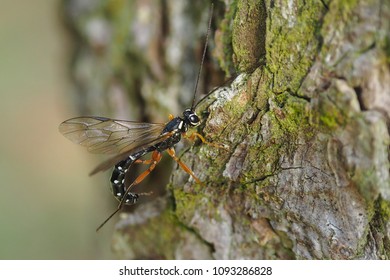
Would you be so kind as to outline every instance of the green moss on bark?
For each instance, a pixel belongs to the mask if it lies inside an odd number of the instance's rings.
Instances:
[[[265,4],[263,0],[259,1],[255,0],[248,0],[246,1],[239,1],[237,7],[237,11],[234,19],[232,32],[233,60],[236,69],[241,72],[251,72],[261,64],[264,60],[265,53],[266,19],[267,14]]]
[[[273,75],[273,91],[279,93],[289,90],[296,93],[303,80],[310,68],[317,53],[320,42],[320,38],[319,34],[322,22],[322,16],[325,12],[325,8],[321,2],[305,1],[296,1],[290,6],[276,7],[279,2],[274,2],[275,7],[271,9],[267,18],[267,31],[266,46],[267,52],[266,59],[267,67]],[[273,6],[267,0],[267,7]]]

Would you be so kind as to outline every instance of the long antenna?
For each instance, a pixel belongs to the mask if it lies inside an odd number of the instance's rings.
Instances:
[[[209,18],[208,27],[206,35],[206,39],[203,52],[202,58],[195,85],[193,99],[191,107],[191,111],[192,110],[194,109],[196,96],[198,85],[200,78],[200,77],[202,70],[207,49],[208,42],[211,25],[212,21],[214,4],[212,3],[211,2],[210,14]]]

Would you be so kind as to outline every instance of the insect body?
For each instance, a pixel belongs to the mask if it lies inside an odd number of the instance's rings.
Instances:
[[[110,181],[113,194],[120,202],[117,208],[98,228],[99,229],[126,204],[130,205],[136,203],[140,195],[147,195],[147,193],[135,193],[131,192],[132,187],[140,183],[156,166],[161,159],[163,151],[167,151],[170,156],[178,163],[181,168],[193,177],[196,182],[201,183],[189,167],[184,164],[175,154],[174,145],[178,143],[182,137],[193,139],[196,137],[200,138],[203,142],[208,143],[201,135],[195,132],[189,136],[185,135],[189,128],[197,126],[201,121],[195,112],[195,98],[200,75],[206,52],[208,39],[211,23],[213,6],[212,5],[209,21],[205,44],[201,63],[196,82],[191,109],[186,109],[180,117],[176,117],[170,116],[170,121],[165,124],[155,123],[144,123],[111,119],[99,117],[81,117],[70,119],[60,124],[59,130],[66,137],[74,142],[87,147],[90,152],[99,153],[113,154],[114,156],[96,167],[90,174],[91,175],[109,168],[115,165]],[[126,176],[131,166],[136,163],[149,164],[149,168],[142,173],[129,185],[126,179]],[[143,160],[142,157],[148,153],[152,153],[151,159]]]
[[[146,147],[139,151],[131,154],[124,160],[115,165],[111,178],[112,192],[120,202],[126,193],[125,186],[125,177],[128,170],[133,163],[138,161],[151,164],[145,175],[149,174],[154,167],[161,158],[160,153],[168,149],[171,154],[173,150],[173,146],[181,140],[182,134],[186,133],[188,129],[188,126],[194,126],[198,125],[200,121],[197,115],[192,110],[188,109],[183,112],[183,117],[176,117],[167,123],[159,136],[163,139],[162,141],[150,146]],[[128,192],[124,202],[126,204],[133,204],[137,202],[139,195]],[[151,160],[145,161],[138,160],[149,152],[154,152]],[[194,179],[199,182],[198,178],[194,176]],[[139,183],[136,180],[132,185]],[[191,172],[190,175],[194,175]],[[182,165],[181,161],[179,161]]]
[[[117,209],[98,229],[126,204],[131,205],[136,203],[140,195],[145,195],[145,193],[137,194],[130,191],[132,187],[140,183],[155,167],[161,159],[163,151],[167,150],[169,155],[188,173],[199,183],[201,182],[194,174],[175,154],[174,145],[178,143],[183,136],[192,139],[199,137],[202,141],[206,142],[203,137],[196,133],[188,137],[186,133],[189,127],[197,126],[200,122],[199,118],[196,114],[193,109],[188,109],[183,112],[183,117],[172,118],[167,124],[146,123],[142,123],[97,117],[82,117],[70,119],[62,123],[59,128],[60,132],[66,137],[72,141],[87,147],[90,152],[100,153],[117,154],[95,168],[91,173],[91,175],[109,168],[115,163],[115,166],[110,180],[113,194],[120,202]],[[130,185],[126,185],[126,175],[132,164],[137,163],[150,164],[149,168],[138,176]],[[141,160],[142,157],[152,151],[152,158],[148,160]]]

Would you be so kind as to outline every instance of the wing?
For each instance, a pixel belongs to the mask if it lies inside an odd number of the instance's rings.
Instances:
[[[106,160],[94,168],[89,174],[91,176],[101,171],[107,170],[108,169],[112,167],[112,166],[125,159],[132,154],[148,146],[151,146],[161,142],[171,136],[172,136],[173,132],[169,132],[167,133],[162,135],[154,140],[144,145],[130,151],[124,152],[120,154],[114,156]]]
[[[81,145],[87,147],[88,151],[93,153],[116,154],[120,157],[124,154],[130,154],[138,151],[147,146],[156,144],[167,138],[166,134],[161,134],[166,124],[146,123],[135,122],[96,117],[78,117],[66,121],[60,124],[59,131],[67,138],[73,142]]]

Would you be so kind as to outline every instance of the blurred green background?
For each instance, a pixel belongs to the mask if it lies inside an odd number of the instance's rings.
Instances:
[[[114,225],[112,221],[96,234],[95,229],[110,213],[115,207],[115,201],[109,194],[108,173],[89,177],[88,173],[102,158],[89,154],[82,148],[65,139],[58,131],[58,123],[77,114],[70,100],[69,81],[66,74],[70,55],[70,45],[60,17],[60,1],[46,0],[24,1],[0,0],[0,113],[1,141],[0,152],[0,259],[109,259],[113,257],[110,252],[111,242],[110,238]]]

